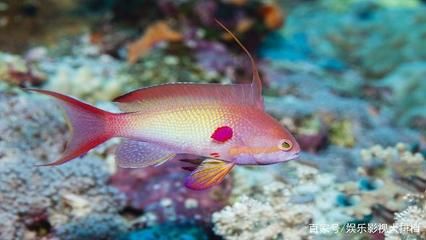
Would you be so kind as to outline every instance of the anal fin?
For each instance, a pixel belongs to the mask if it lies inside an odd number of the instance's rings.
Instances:
[[[235,164],[231,162],[226,162],[221,160],[213,159],[205,159],[185,180],[185,186],[191,189],[196,190],[203,190],[209,188],[213,186],[221,183],[227,174],[228,174]]]
[[[154,165],[156,166],[160,165],[168,160],[172,159],[176,154],[167,150],[162,147],[152,143],[138,141],[132,140],[125,140],[116,148],[116,158],[118,166],[124,168],[141,168]]]

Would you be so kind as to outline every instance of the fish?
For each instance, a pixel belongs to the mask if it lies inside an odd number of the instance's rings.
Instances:
[[[233,33],[219,21],[216,22],[228,33],[245,53],[250,61],[253,75],[251,83],[230,84],[208,83],[170,83],[138,89],[113,99],[122,112],[114,113],[103,110],[72,97],[53,91],[38,89],[26,89],[52,97],[60,102],[65,111],[71,131],[71,136],[61,157],[56,161],[43,165],[48,166],[59,165],[75,159],[108,140],[117,137],[123,139],[116,149],[115,154],[117,165],[123,168],[140,168],[160,165],[182,154],[199,156],[200,160],[194,167],[186,167],[191,171],[184,181],[186,187],[193,190],[204,190],[219,184],[236,165],[264,165],[285,162],[299,157],[300,147],[293,135],[273,117],[265,112],[262,93],[262,84],[259,72],[254,59],[250,53]]]

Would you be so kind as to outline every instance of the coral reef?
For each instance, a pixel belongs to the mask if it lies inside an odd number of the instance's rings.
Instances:
[[[131,232],[119,238],[121,240],[137,240],[141,239],[152,240],[156,239],[161,240],[177,239],[194,240],[206,240],[211,238],[205,233],[205,230],[200,228],[195,225],[170,223],[166,223],[144,229]]]
[[[143,169],[119,169],[112,177],[110,183],[126,194],[128,200],[127,207],[135,210],[144,211],[143,215],[134,221],[135,225],[151,226],[159,223],[170,222],[177,222],[186,223],[188,222],[209,223],[211,213],[220,209],[226,205],[231,186],[230,179],[226,179],[223,185],[215,187],[207,191],[200,192],[186,189],[182,181],[189,172],[181,169],[182,165],[175,159],[159,167],[150,167]]]
[[[390,227],[386,233],[386,240],[389,240],[405,238],[416,239],[426,239],[426,191],[422,194],[411,194],[406,196],[406,199],[409,203],[411,205],[404,210],[395,214],[395,223]]]
[[[394,171],[401,176],[405,176],[420,175],[423,171],[425,167],[425,160],[421,153],[413,153],[409,150],[407,144],[399,143],[393,147],[384,148],[378,145],[372,147],[361,151],[361,155],[363,162],[362,166],[365,168],[360,170],[360,171],[365,174],[372,177],[381,177],[390,176],[389,171]],[[388,171],[381,171],[386,170]]]
[[[424,173],[426,170],[426,165],[423,156],[419,153],[413,153],[407,150],[407,145],[400,143],[393,147],[374,146],[368,149],[364,149],[360,152],[362,161],[358,170],[360,176],[358,181],[342,183],[338,189],[343,193],[342,197],[352,203],[347,206],[347,211],[356,218],[361,219],[373,214],[378,219],[385,222],[391,220],[380,214],[384,210],[390,212],[400,211],[406,207],[406,202],[402,198],[407,194],[419,191],[425,191],[426,187],[424,180]]]
[[[419,129],[425,129],[426,126],[421,124],[420,119],[423,119],[423,124],[426,117],[426,109],[424,106],[426,99],[424,92],[426,92],[426,84],[423,77],[426,73],[426,62],[415,62],[411,63],[403,64],[392,72],[378,83],[379,86],[389,88],[393,91],[390,97],[391,103],[396,107],[395,117],[400,124],[415,127]],[[417,119],[418,124],[415,123]]]
[[[235,203],[231,206],[228,206],[219,212],[213,214],[212,219],[215,225],[214,230],[217,234],[222,236],[226,239],[308,239],[309,235],[307,225],[312,217],[306,206],[297,206],[290,204],[286,186],[275,184],[270,186],[266,186],[263,193],[266,197],[266,202],[246,197],[242,197]],[[278,194],[280,195],[279,202],[269,198]]]
[[[72,56],[65,58],[59,58],[45,59],[39,63],[40,68],[48,74],[48,81],[45,86],[45,88],[58,91],[67,94],[82,98],[92,102],[110,100],[124,92],[121,86],[126,84],[131,81],[127,75],[120,75],[119,73],[123,67],[123,63],[117,61],[106,55],[100,55],[96,57],[90,57],[85,54],[81,53],[77,56]],[[84,51],[82,49],[78,51]]]
[[[391,212],[404,211],[396,215],[397,223],[404,220],[408,223],[410,218],[405,218],[409,212],[413,214],[411,223],[419,222],[424,211],[424,206],[420,204],[403,211],[407,206],[403,196],[420,191],[425,191],[424,174],[426,167],[422,154],[409,152],[406,145],[401,143],[394,147],[384,148],[380,146],[375,146],[361,151],[362,161],[353,181],[336,182],[336,177],[330,174],[319,172],[316,168],[300,163],[289,163],[281,168],[273,166],[264,169],[238,168],[233,172],[234,185],[230,198],[233,204],[213,214],[212,220],[215,225],[214,231],[226,239],[304,239],[314,235],[323,237],[332,236],[342,238],[354,235],[343,235],[346,224],[356,222],[365,223],[372,222],[376,224],[391,221],[386,214]],[[335,226],[335,230],[313,233],[308,229],[310,223],[317,225],[326,224]]]
[[[125,203],[124,195],[114,188],[106,184],[110,175],[103,160],[94,155],[90,155],[60,167],[52,168],[35,166],[39,164],[51,161],[58,156],[63,148],[67,130],[58,112],[52,110],[55,106],[47,104],[41,104],[39,99],[22,95],[5,94],[1,93],[1,109],[8,110],[1,112],[1,123],[2,135],[0,145],[0,198],[2,203],[0,211],[3,220],[0,231],[0,239],[32,239],[47,236],[56,236],[62,239],[87,239],[113,237],[127,229],[127,223],[119,214]]]
[[[337,197],[339,193],[336,185],[333,185],[334,179],[332,175],[319,173],[317,169],[300,163],[287,164],[286,169],[269,168],[253,171],[244,168],[236,169],[233,175],[236,182],[231,194],[234,203],[213,214],[212,218],[215,233],[227,239],[309,239],[313,237],[313,233],[309,229],[309,223],[325,224],[330,223],[343,223],[350,220],[351,216],[345,213],[343,208],[339,208],[337,201],[329,200]]]
[[[426,52],[423,39],[426,33],[425,0],[365,0],[265,1],[261,0],[153,1],[65,1],[0,1],[0,34],[0,44],[0,203],[0,239],[124,239],[384,239],[425,239],[426,167],[426,121],[425,94]],[[237,35],[259,63],[266,111],[275,117],[295,135],[303,150],[298,161],[267,166],[237,166],[222,184],[204,192],[192,191],[184,187],[182,181],[188,173],[182,168],[186,162],[200,160],[194,156],[180,156],[161,166],[141,169],[117,169],[113,152],[120,139],[113,139],[74,161],[58,167],[37,167],[57,159],[65,147],[70,132],[63,118],[61,109],[49,99],[24,92],[20,87],[34,87],[53,90],[74,96],[113,112],[120,111],[107,102],[121,94],[143,87],[173,82],[222,83],[239,83],[251,81],[251,67],[244,53],[215,22],[216,17]],[[375,234],[347,232],[370,224],[387,225],[387,231]],[[315,227],[329,227],[314,233]]]
[[[403,63],[408,62],[423,60],[426,53],[418,39],[425,32],[424,23],[425,19],[422,7],[412,8],[384,8],[371,1],[356,2],[347,11],[339,12],[331,11],[310,5],[297,8],[289,15],[286,33],[291,35],[302,32],[306,35],[310,46],[316,46],[315,50],[318,55],[342,59],[349,63],[357,66],[366,76],[377,77],[382,77]],[[322,27],[313,27],[320,23]],[[390,51],[390,49],[398,49],[398,51]],[[397,18],[400,21],[392,21]]]
[[[5,89],[11,86],[17,86],[24,87],[40,85],[47,79],[42,72],[32,63],[28,59],[24,59],[18,56],[0,52],[0,89]]]

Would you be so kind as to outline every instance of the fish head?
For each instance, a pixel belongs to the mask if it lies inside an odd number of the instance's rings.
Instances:
[[[245,134],[242,140],[244,146],[237,146],[230,149],[230,153],[234,157],[234,161],[239,164],[260,165],[265,165],[288,161],[293,159],[298,158],[301,149],[294,136],[284,127],[277,121],[271,117],[270,117],[260,123]]]

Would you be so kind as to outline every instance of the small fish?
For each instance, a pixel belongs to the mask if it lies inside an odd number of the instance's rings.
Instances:
[[[261,90],[261,80],[253,57],[237,38],[224,25],[217,21],[220,26],[230,35],[248,56],[251,62],[253,74],[253,83],[224,85],[217,84],[173,83],[139,89],[114,99],[123,113],[110,113],[60,93],[45,90],[33,89],[28,90],[51,96],[60,101],[66,112],[72,131],[72,136],[61,158],[53,163],[45,164],[49,166],[62,164],[80,156],[111,138],[116,137],[125,138],[116,150],[116,158],[118,166],[126,168],[136,168],[159,165],[173,158],[178,154],[188,154],[200,156],[203,160],[194,168],[186,168],[193,170],[185,180],[185,187],[196,190],[203,190],[220,183],[235,165],[262,165],[282,162],[297,158],[300,151],[300,147],[291,133],[276,120],[265,112]]]

